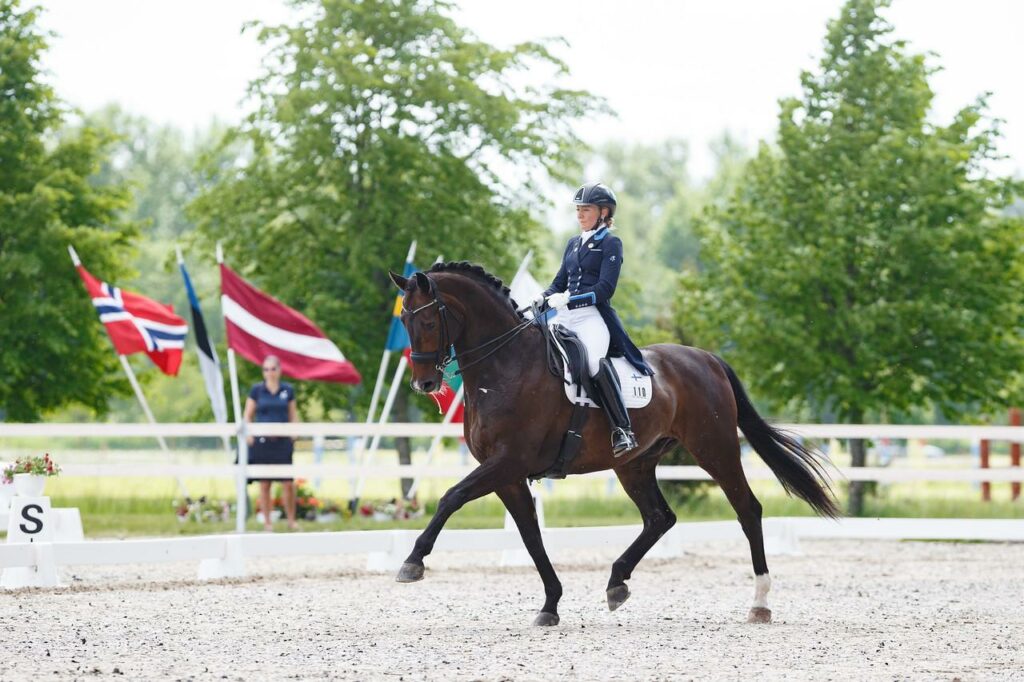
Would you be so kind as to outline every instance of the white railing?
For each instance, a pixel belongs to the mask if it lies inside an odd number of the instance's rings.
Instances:
[[[367,554],[367,570],[390,571],[397,569],[410,552],[419,530],[382,530],[292,534],[214,535],[200,537],[0,545],[0,568],[14,571],[4,574],[4,585],[11,587],[59,585],[59,567],[69,565],[114,565],[144,563],[199,562],[198,575],[199,580],[245,576],[247,558],[304,555]],[[1010,541],[1024,541],[1024,525],[1018,520],[966,519],[847,519],[836,521],[810,517],[764,518],[765,549],[768,554],[800,554],[800,539],[927,539]],[[518,533],[510,528],[481,530],[444,530],[433,549],[437,553],[501,552],[501,565],[529,565]],[[601,549],[615,551],[623,550],[639,535],[641,525],[601,527],[544,528],[544,544],[553,554],[568,549]],[[743,541],[742,529],[736,521],[680,522],[663,537],[647,556],[664,558],[677,556],[698,543],[726,540]]]
[[[792,424],[774,424],[774,426],[802,437],[819,439],[882,438],[934,440],[986,440],[1024,443],[1024,427],[1006,426],[845,424]],[[233,424],[197,423],[0,423],[0,439],[11,437],[155,437],[159,435],[171,437],[203,437],[216,438],[237,436],[240,430]],[[464,436],[462,424],[397,423],[371,424],[351,422],[303,422],[299,423],[253,423],[245,425],[245,433],[252,436],[339,437],[361,436],[404,437],[460,437]]]
[[[778,424],[779,428],[805,438],[821,439],[840,438],[877,438],[1024,442],[1024,427],[1002,426],[793,424]],[[55,424],[18,424],[0,423],[0,445],[4,438],[145,437],[236,437],[240,430],[233,424],[185,423],[146,424],[71,423]],[[244,425],[244,436],[339,437],[462,437],[463,424],[390,423],[389,424],[345,423],[257,423]],[[366,463],[361,465],[339,464],[248,465],[242,475],[250,478],[287,476],[325,479],[361,476],[368,478],[460,478],[472,471],[473,466],[429,465],[383,465]],[[1024,482],[1024,468],[979,469],[895,468],[887,467],[834,467],[833,476],[853,481],[906,482],[913,481]],[[237,465],[180,465],[160,463],[144,464],[69,464],[63,466],[65,475],[90,477],[137,476],[166,476],[200,478],[234,478],[240,474]],[[666,466],[658,467],[658,478],[665,480],[709,480],[708,473],[696,466]],[[774,479],[774,474],[765,466],[750,466],[745,468],[749,480]],[[614,477],[613,472],[605,471],[587,475],[602,478]]]

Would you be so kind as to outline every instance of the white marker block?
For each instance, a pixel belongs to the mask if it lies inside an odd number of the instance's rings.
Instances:
[[[200,562],[197,576],[199,580],[208,580],[244,577],[246,573],[245,561],[241,536],[232,536],[225,539],[225,552],[223,558],[215,559],[205,559]]]
[[[12,501],[9,516],[7,542],[11,544],[36,544],[35,565],[28,567],[16,567],[4,569],[0,582],[0,586],[7,588],[34,587],[54,587],[59,585],[52,543],[55,537],[55,522],[48,497],[16,497]]]

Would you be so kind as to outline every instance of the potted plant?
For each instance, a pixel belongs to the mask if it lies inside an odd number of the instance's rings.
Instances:
[[[13,479],[14,471],[14,464],[0,463],[0,511],[8,510],[14,494]]]
[[[30,497],[37,497],[42,495],[47,477],[55,476],[60,473],[60,467],[50,457],[48,452],[41,457],[37,456],[22,457],[16,460],[11,471],[16,495]]]

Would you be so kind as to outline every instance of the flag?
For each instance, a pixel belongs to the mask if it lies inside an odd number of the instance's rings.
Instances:
[[[400,291],[397,295],[393,309],[393,316],[390,327],[386,344],[386,350],[391,351],[402,351],[408,349],[410,345],[410,340],[407,332],[400,318],[401,314],[404,296],[404,292]],[[403,272],[403,276],[407,278],[412,276],[416,271],[410,256],[409,260],[406,261]]]
[[[175,377],[180,367],[185,338],[188,328],[186,321],[173,312],[173,307],[116,287],[95,278],[80,263],[76,263],[77,269],[117,352],[123,356],[144,351],[163,373]]]
[[[533,301],[544,291],[544,287],[540,285],[527,269],[527,264],[532,254],[531,252],[524,260],[509,286],[511,298],[515,301],[516,305],[521,307],[527,305]],[[549,321],[558,314],[556,310],[549,310],[543,316]],[[532,317],[532,313],[528,310],[525,315]]]
[[[190,304],[194,332],[196,339],[200,367],[216,423],[227,423],[227,410],[223,379],[217,355],[209,337],[199,302],[183,260],[179,252],[178,261]]]
[[[458,390],[462,385],[462,374],[455,374],[458,370],[458,363],[455,359],[446,366],[442,379],[442,389],[429,394],[437,405],[441,414],[447,414]],[[461,424],[464,420],[464,405],[460,402],[453,416],[452,422]],[[403,353],[411,366],[411,348],[407,347]]]
[[[316,325],[305,316],[251,285],[225,265],[221,263],[222,310],[226,323],[228,346],[250,361],[259,364],[268,355],[276,355],[280,360],[283,373],[298,379],[356,384],[362,381],[358,371]]]

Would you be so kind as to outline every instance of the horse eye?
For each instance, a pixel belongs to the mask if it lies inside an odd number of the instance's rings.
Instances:
[[[429,321],[424,323],[424,327],[428,330],[434,330],[436,326],[436,323],[432,321]]]

